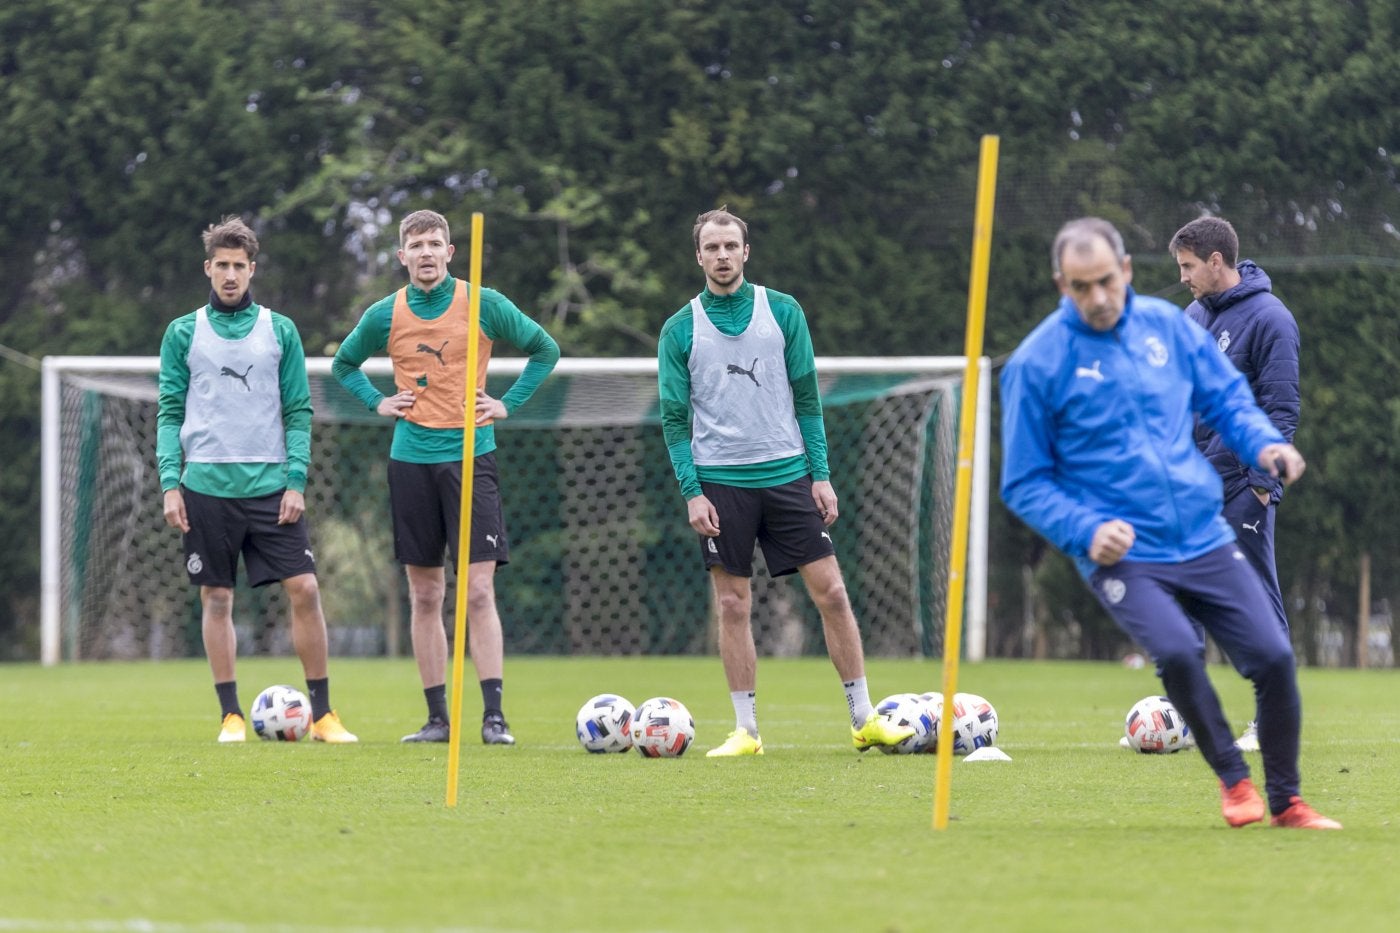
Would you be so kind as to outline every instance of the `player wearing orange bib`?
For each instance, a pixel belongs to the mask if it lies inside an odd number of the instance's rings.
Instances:
[[[333,373],[368,409],[395,420],[388,474],[396,559],[405,565],[411,600],[411,636],[428,709],[427,723],[403,742],[446,742],[450,736],[445,684],[448,649],[443,613],[445,586],[444,551],[457,557],[461,493],[469,286],[447,273],[454,251],[446,218],[432,211],[417,211],[401,221],[399,259],[409,272],[410,284],[370,306],[334,356]],[[468,582],[468,648],[480,682],[483,700],[482,740],[487,744],[515,744],[502,711],[503,637],[493,582],[497,566],[508,562],[509,550],[498,485],[493,422],[506,418],[532,395],[560,358],[556,341],[501,293],[482,288],[474,414],[475,452]],[[522,374],[500,399],[485,392],[487,364],[496,341],[509,343],[530,356]],[[375,387],[359,368],[372,354],[386,351],[392,360],[397,393],[387,397]]]

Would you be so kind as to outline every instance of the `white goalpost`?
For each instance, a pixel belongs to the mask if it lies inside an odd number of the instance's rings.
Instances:
[[[654,358],[564,359],[529,404],[496,429],[512,561],[498,579],[509,652],[550,654],[659,654],[712,652],[708,588],[661,437]],[[185,578],[179,533],[164,525],[155,456],[158,357],[55,356],[43,359],[41,516],[41,659],[45,665],[77,659],[199,656],[198,593]],[[962,357],[821,357],[816,360],[827,426],[833,482],[843,503],[834,538],[870,655],[937,656],[945,617]],[[391,551],[385,478],[391,423],[364,410],[330,375],[330,358],[307,359],[315,411],[307,504],[334,654],[399,654],[406,645],[406,598]],[[975,662],[985,654],[989,410],[989,363],[981,359],[966,578],[964,656]],[[761,653],[784,655],[820,651],[820,624],[790,578],[769,579],[756,558],[754,628]],[[239,651],[291,652],[279,586],[236,598]],[[525,361],[493,359],[490,392],[503,392]],[[389,360],[376,357],[363,370],[383,389],[392,386]]]

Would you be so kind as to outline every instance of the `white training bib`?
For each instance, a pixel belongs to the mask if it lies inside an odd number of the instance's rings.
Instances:
[[[199,308],[187,360],[190,377],[185,416],[180,435],[186,461],[208,463],[255,462],[286,462],[279,370],[281,351],[272,323],[270,310],[262,306],[250,332],[241,339],[231,340],[220,337],[209,322],[207,308]]]
[[[795,415],[793,399],[784,356],[785,338],[773,315],[764,286],[754,286],[754,314],[745,332],[731,337],[720,332],[709,319],[698,297],[692,299],[693,339],[689,360],[693,417],[691,450],[694,463],[704,466],[740,465],[767,462],[805,454],[805,447]]]

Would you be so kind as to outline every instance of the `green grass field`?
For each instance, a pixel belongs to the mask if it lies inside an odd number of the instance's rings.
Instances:
[[[199,930],[743,931],[1270,930],[1390,930],[1394,924],[1399,712],[1395,671],[1304,671],[1304,795],[1347,827],[1342,833],[1227,828],[1219,818],[1217,785],[1197,753],[1140,757],[1118,748],[1122,716],[1135,700],[1158,689],[1152,674],[1110,664],[1001,662],[961,666],[960,687],[987,696],[998,709],[1007,762],[954,762],[949,829],[931,829],[934,756],[858,755],[850,746],[840,685],[824,659],[762,661],[759,715],[767,751],[763,759],[704,759],[733,725],[718,659],[508,659],[505,703],[519,747],[486,749],[475,740],[480,699],[468,669],[458,806],[445,808],[447,746],[402,746],[397,738],[422,724],[422,702],[411,660],[332,660],[332,698],[360,745],[216,744],[217,706],[204,662],[0,667],[0,930]],[[585,698],[609,690],[639,701],[663,693],[685,701],[697,721],[697,742],[681,760],[584,754],[573,736],[574,713]],[[872,661],[869,673],[874,696],[940,687],[940,667],[932,662]],[[263,685],[301,681],[294,659],[243,659],[239,678],[245,708]],[[1250,717],[1249,685],[1226,668],[1213,674],[1234,720]]]

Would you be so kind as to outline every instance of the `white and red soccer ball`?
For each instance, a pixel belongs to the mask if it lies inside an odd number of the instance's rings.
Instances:
[[[954,755],[967,755],[981,748],[995,745],[999,732],[999,717],[993,705],[984,697],[972,693],[959,692],[954,694],[952,730],[954,743],[953,748]],[[930,753],[936,752],[943,718],[943,694],[939,692],[929,692],[918,697],[929,710],[934,722],[931,737],[922,751]]]
[[[1125,733],[1130,747],[1137,752],[1152,754],[1173,753],[1196,744],[1187,725],[1169,699],[1163,696],[1148,696],[1134,704],[1125,718]]]
[[[632,744],[640,754],[652,758],[673,758],[682,756],[694,739],[695,729],[693,718],[685,706],[677,700],[667,697],[655,697],[645,701],[637,707],[632,719],[630,729]]]
[[[254,700],[251,711],[251,721],[255,731],[261,739],[294,742],[306,737],[312,723],[312,707],[306,695],[294,687],[286,685],[274,685],[263,690]]]
[[[996,710],[986,698],[975,694],[959,692],[954,695],[954,745],[953,750],[955,755],[966,755],[981,748],[995,745],[999,730],[999,720]]]

